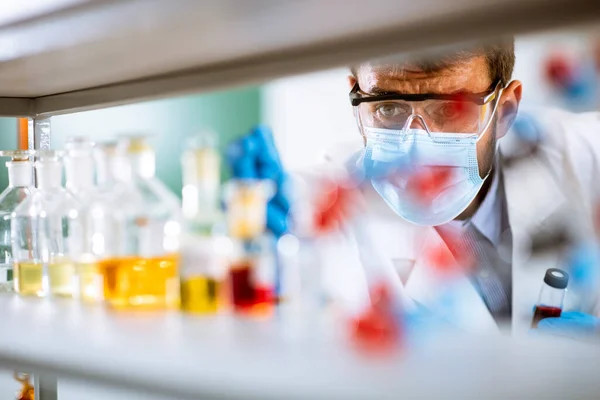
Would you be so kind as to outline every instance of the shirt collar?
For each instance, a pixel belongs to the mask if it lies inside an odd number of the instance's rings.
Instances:
[[[472,225],[493,244],[498,245],[502,231],[501,227],[502,213],[502,196],[500,171],[497,165],[496,170],[492,177],[492,182],[489,190],[480,206],[471,219]]]

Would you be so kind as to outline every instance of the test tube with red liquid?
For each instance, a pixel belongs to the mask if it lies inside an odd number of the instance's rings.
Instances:
[[[538,302],[535,307],[532,324],[532,328],[537,328],[539,321],[546,318],[557,317],[561,317],[564,299],[566,294],[569,276],[565,271],[555,268],[551,268],[546,271]]]
[[[234,311],[242,314],[261,315],[270,315],[274,307],[275,262],[273,252],[273,248],[264,234],[266,222],[266,211],[267,203],[274,193],[273,185],[270,181],[246,179],[247,180],[232,180],[225,185],[225,197],[227,204],[228,233],[234,242],[234,254],[229,269],[229,284],[231,291],[231,300]]]

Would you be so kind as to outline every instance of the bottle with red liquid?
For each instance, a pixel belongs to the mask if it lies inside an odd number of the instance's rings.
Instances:
[[[270,237],[265,234],[267,201],[273,196],[274,188],[271,181],[244,179],[229,181],[225,186],[225,197],[227,205],[227,217],[228,231],[234,245],[234,252],[229,269],[229,285],[231,293],[231,302],[235,312],[246,315],[259,316],[269,316],[274,312],[275,288],[275,265],[274,246]]]
[[[551,268],[546,271],[544,282],[541,289],[539,299],[535,307],[532,324],[532,328],[537,328],[539,321],[545,318],[556,317],[560,317],[562,310],[564,299],[566,294],[569,276],[565,271],[555,268]]]

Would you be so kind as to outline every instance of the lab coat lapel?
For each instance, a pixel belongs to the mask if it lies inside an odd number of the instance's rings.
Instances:
[[[546,269],[560,266],[559,251],[550,251],[540,255],[530,255],[531,236],[545,224],[549,222],[550,217],[559,212],[566,201],[564,194],[557,179],[557,175],[553,173],[552,166],[560,165],[559,155],[549,152],[545,152],[543,158],[532,157],[503,168],[504,183],[506,194],[509,220],[512,232],[512,240],[513,324],[513,332],[522,332],[530,328],[533,311]]]
[[[421,232],[421,237],[416,241],[421,244],[415,265],[406,285],[406,294],[438,316],[461,329],[472,332],[484,332],[497,330],[496,323],[476,289],[464,273],[457,271],[447,276],[439,273],[428,261],[428,255],[432,249],[436,248],[442,251],[448,252],[448,256],[454,259],[447,245],[433,227],[428,227]]]

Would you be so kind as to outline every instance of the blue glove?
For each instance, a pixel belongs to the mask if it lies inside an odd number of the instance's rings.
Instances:
[[[260,124],[243,137],[229,144],[226,151],[226,158],[232,169],[234,178],[247,179],[270,179],[276,186],[276,193],[267,206],[267,228],[278,237],[287,232],[288,228],[287,218],[290,208],[290,204],[287,192],[288,177],[284,171],[270,128]]]
[[[590,338],[596,335],[600,338],[600,318],[580,312],[563,312],[559,318],[546,318],[539,321],[537,329],[540,333],[544,333],[576,339],[586,338]]]

